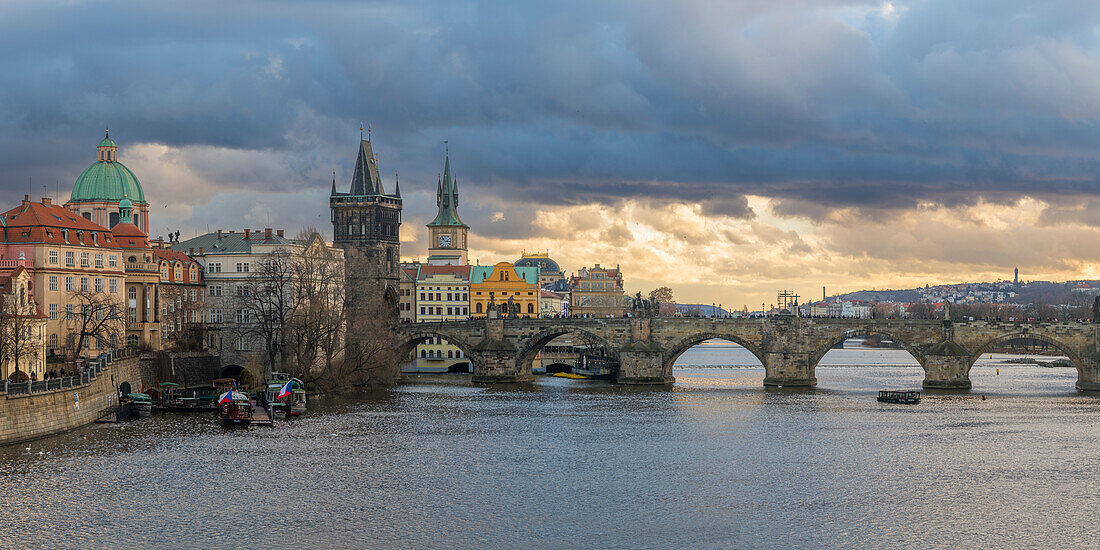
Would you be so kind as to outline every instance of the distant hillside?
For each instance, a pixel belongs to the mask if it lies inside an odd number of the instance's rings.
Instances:
[[[879,302],[891,302],[906,303],[919,301],[920,297],[919,291],[914,288],[909,290],[864,290],[838,295],[841,300],[865,300]]]

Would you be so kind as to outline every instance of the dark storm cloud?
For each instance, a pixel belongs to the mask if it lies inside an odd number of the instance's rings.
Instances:
[[[794,216],[845,206],[872,209],[910,208],[919,203],[968,204],[980,199],[1010,202],[1021,196],[1100,195],[1100,76],[1095,3],[804,1],[783,3],[643,2],[350,2],[10,3],[0,8],[0,70],[9,77],[0,89],[0,160],[6,168],[3,189],[11,198],[25,192],[27,183],[68,186],[90,159],[103,124],[110,123],[123,146],[146,142],[262,152],[261,161],[197,152],[187,156],[191,171],[230,190],[279,191],[329,187],[328,168],[337,165],[341,188],[347,184],[358,121],[372,121],[384,175],[401,170],[404,190],[432,191],[442,163],[442,141],[448,139],[468,205],[480,194],[533,204],[616,203],[630,198],[701,203],[708,214],[751,217],[744,195],[777,196]],[[524,221],[508,215],[508,226]]]

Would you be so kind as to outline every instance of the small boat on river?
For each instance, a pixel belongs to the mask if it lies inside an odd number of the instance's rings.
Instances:
[[[298,379],[282,373],[272,373],[272,378],[266,382],[264,391],[261,397],[261,405],[266,408],[269,404],[273,411],[282,412],[287,416],[297,416],[303,414],[306,410],[306,397],[303,383]],[[289,382],[291,395],[282,399],[278,397],[281,391]]]
[[[253,407],[251,399],[244,393],[234,390],[230,390],[219,399],[219,415],[223,424],[229,425],[234,424],[240,424],[247,425],[251,423],[253,418]]]
[[[150,396],[144,393],[131,393],[126,396],[131,401],[131,411],[133,415],[137,417],[143,416],[147,416],[151,415],[153,402]]]
[[[896,391],[884,390],[879,391],[877,401],[887,403],[912,404],[916,404],[920,403],[920,391]]]

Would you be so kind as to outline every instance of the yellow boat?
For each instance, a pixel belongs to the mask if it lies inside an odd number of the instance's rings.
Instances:
[[[575,374],[571,373],[559,372],[560,373],[555,373],[551,376],[573,379],[587,379],[587,377],[583,375]]]

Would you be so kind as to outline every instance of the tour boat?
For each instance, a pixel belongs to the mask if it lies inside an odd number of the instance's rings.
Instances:
[[[227,399],[219,405],[219,415],[223,424],[229,425],[232,424],[250,424],[253,418],[253,408],[251,399],[244,393],[233,390],[230,391]]]
[[[137,417],[150,415],[152,410],[152,400],[149,395],[142,393],[130,393],[127,396],[131,402],[131,411],[133,415]]]
[[[889,403],[912,404],[916,404],[920,402],[920,391],[896,391],[882,390],[884,391],[879,391],[877,400],[881,402]]]
[[[556,377],[572,379],[586,379],[589,377],[579,374],[569,373],[563,372],[559,372],[551,375],[551,376]]]
[[[262,403],[265,407],[270,404],[273,411],[282,411],[288,416],[296,416],[304,414],[306,410],[306,397],[303,383],[298,379],[282,373],[272,373],[272,378],[266,382],[265,390],[262,396]],[[279,393],[288,382],[291,383],[291,394],[288,398],[278,399]],[[287,402],[289,398],[289,409],[287,409]]]
[[[583,354],[574,362],[573,373],[584,376],[585,378],[599,380],[608,380],[613,379],[617,364],[613,359],[586,354]]]

